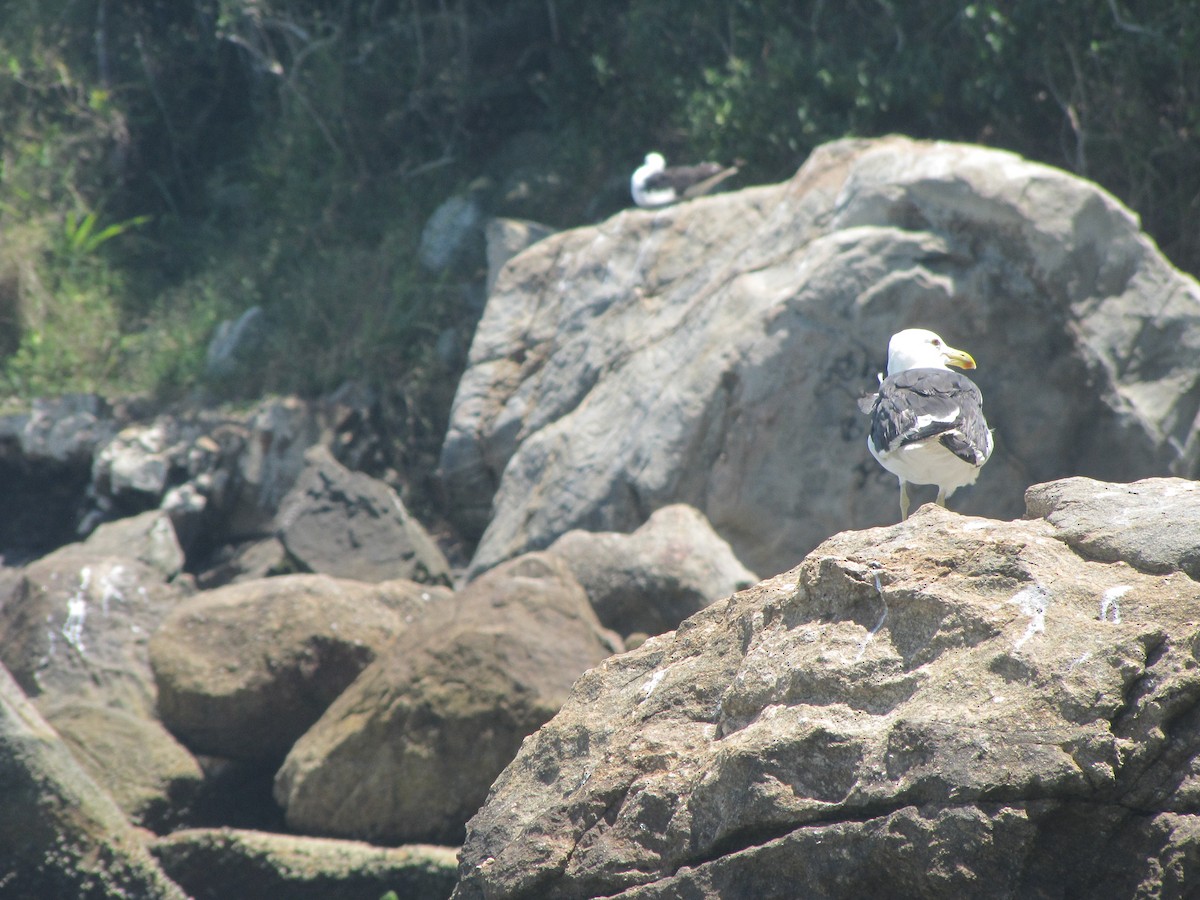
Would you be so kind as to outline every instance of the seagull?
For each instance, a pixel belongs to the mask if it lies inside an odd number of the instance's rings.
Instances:
[[[711,161],[692,166],[666,167],[665,159],[660,153],[652,152],[646,155],[644,162],[631,176],[631,193],[638,207],[651,208],[666,206],[684,199],[689,199],[700,196],[714,189],[717,185],[738,172],[738,165],[725,166]]]
[[[983,397],[977,386],[964,375],[949,369],[950,364],[969,371],[977,366],[970,354],[947,345],[937,333],[922,329],[907,329],[892,335],[888,348],[887,378],[881,376],[878,392],[859,401],[861,409],[872,417],[867,446],[874,459],[899,479],[902,520],[907,519],[909,506],[908,484],[935,484],[938,488],[936,501],[941,507],[958,488],[974,483],[994,448],[993,436],[983,415]]]

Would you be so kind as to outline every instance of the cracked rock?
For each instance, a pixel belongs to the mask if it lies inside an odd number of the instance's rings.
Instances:
[[[1176,896],[1200,875],[1200,665],[1200,585],[1179,570],[1149,573],[1118,557],[1102,561],[1076,552],[1053,517],[1006,522],[966,517],[927,504],[904,524],[836,535],[819,545],[798,567],[708,607],[667,633],[584,674],[559,714],[526,741],[469,825],[455,898],[755,898],[898,896],[927,897]],[[1176,484],[1141,482],[1142,502],[1165,502]],[[1136,516],[1127,540],[1138,541]]]

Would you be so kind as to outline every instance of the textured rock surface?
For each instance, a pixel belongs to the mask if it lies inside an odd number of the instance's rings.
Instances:
[[[179,831],[154,843],[150,849],[167,872],[197,900],[260,900],[274,897],[289,900],[378,900],[391,890],[404,900],[442,900],[449,896],[456,879],[456,850],[432,845],[384,848],[351,841],[300,837],[230,829],[206,830]]]
[[[658,507],[682,501],[701,509],[746,565],[763,575],[786,571],[828,534],[898,520],[896,481],[871,460],[855,398],[875,385],[890,334],[905,326],[930,326],[973,354],[998,448],[975,487],[953,498],[956,510],[1004,518],[1019,516],[1027,485],[1075,474],[1114,480],[1200,473],[1200,285],[1172,268],[1140,230],[1135,216],[1092,183],[993,149],[891,138],[826,144],[786,183],[720,195],[656,212],[626,211],[599,225],[550,236],[513,260],[499,278],[477,332],[442,452],[441,466],[460,524],[484,532],[471,570],[549,543],[570,529],[631,532]]]
[[[151,640],[151,660],[159,689],[158,711],[169,728],[195,752],[241,759],[278,761],[329,705],[403,630],[407,620],[424,614],[425,608],[446,600],[449,591],[400,581],[379,586],[321,575],[293,575],[237,584],[202,593],[177,607]]]
[[[164,581],[171,581],[183,571],[185,558],[169,516],[161,510],[152,510],[141,514],[103,523],[93,531],[82,545],[83,552],[100,556],[130,556],[157,571]]]
[[[487,222],[484,231],[486,243],[487,275],[486,285],[488,290],[492,289],[504,265],[515,256],[534,244],[556,232],[553,228],[536,222],[507,218],[493,218]]]
[[[200,766],[193,756],[156,720],[92,702],[63,702],[53,706],[45,715],[83,769],[107,792],[133,823],[161,834],[187,820],[201,791],[204,776]]]
[[[1169,510],[1180,495],[1178,481],[1162,480],[1110,492],[1109,502],[1087,514],[1078,506],[1068,532],[1043,518],[1005,522],[965,517],[927,504],[905,524],[837,535],[820,545],[799,567],[697,613],[674,632],[605,662],[582,677],[561,712],[526,742],[468,828],[456,898],[756,898],[895,896],[1182,896],[1200,875],[1200,818],[1195,813],[1200,781],[1200,585],[1181,572],[1140,572],[1136,551],[1108,563],[1074,553],[1069,542],[1074,531],[1095,531],[1128,517],[1132,548],[1140,528],[1134,513],[1155,498]],[[1031,499],[1073,490],[1069,483],[1031,489]]]
[[[304,455],[306,467],[280,505],[278,534],[290,556],[308,571],[371,582],[402,578],[429,583],[451,583],[450,566],[435,542],[407,510],[396,492],[384,482],[351,471],[337,461],[326,447],[317,444]]]
[[[0,838],[0,893],[11,898],[78,898],[82,900],[109,900],[114,897],[134,897],[152,900],[186,900],[186,895],[163,874],[113,800],[87,776],[55,733],[26,698],[8,672],[0,667]]]
[[[728,544],[716,534],[702,514],[687,505],[677,504],[657,510],[638,530],[629,535],[572,531],[558,539],[547,551],[564,558],[584,589],[602,624],[625,636],[633,633],[658,634],[675,628],[683,619],[713,602],[757,582],[758,578],[737,560]]]
[[[390,844],[418,841],[453,844],[461,840],[464,823],[483,801],[492,781],[515,754],[523,738],[556,713],[577,676],[619,648],[619,640],[602,630],[583,591],[561,559],[534,553],[508,563],[467,586],[456,598],[414,624],[331,705],[322,718],[296,743],[276,778],[275,794],[293,831],[367,839]]]
[[[1058,530],[1058,535],[1082,556],[1101,561],[1123,560],[1143,571],[1154,573],[1182,571],[1200,582],[1200,483],[1179,479],[1149,479],[1129,484],[1111,484],[1084,478],[1072,478],[1031,488],[1027,493],[1028,516],[1048,519]]]
[[[90,697],[117,708],[154,715],[155,690],[147,649],[150,635],[186,594],[182,589],[165,583],[161,572],[131,557],[95,555],[81,545],[69,545],[27,566],[13,595],[0,611],[0,658],[25,690],[39,705]]]

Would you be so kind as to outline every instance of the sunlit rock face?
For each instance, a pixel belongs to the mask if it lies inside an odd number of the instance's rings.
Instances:
[[[1181,895],[1196,876],[1200,734],[1200,585],[1183,570],[1200,541],[1200,493],[1193,482],[1160,478],[1122,486],[1074,478],[1030,489],[1030,519],[1007,522],[969,517],[926,504],[903,524],[835,535],[818,546],[799,566],[702,610],[673,631],[584,674],[559,714],[526,742],[468,828],[455,900],[595,897],[783,900],[800,896],[1004,897]],[[1152,553],[1160,525],[1140,514],[1152,504],[1192,539]],[[1118,521],[1123,534],[1100,559],[1079,535],[1111,532]]]
[[[877,387],[890,335],[906,327],[928,327],[972,354],[997,450],[976,484],[955,494],[951,507],[972,515],[1020,516],[1025,486],[1074,474],[1120,482],[1156,475],[1195,476],[1200,470],[1196,421],[1200,388],[1200,285],[1168,264],[1128,209],[1091,182],[1004,152],[973,146],[889,138],[834,143],[816,149],[793,179],[651,211],[626,211],[600,224],[547,237],[511,261],[496,280],[459,387],[440,463],[455,518],[482,538],[472,566],[478,572],[527,549],[543,548],[571,528],[632,532],[658,507],[684,501],[703,512],[745,565],[764,576],[786,571],[829,534],[898,520],[897,480],[876,466],[865,446],[867,422],[854,401]]]

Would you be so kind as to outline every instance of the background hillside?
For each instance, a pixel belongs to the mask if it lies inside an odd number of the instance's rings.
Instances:
[[[3,0],[0,29],[0,384],[9,397],[79,390],[185,397],[195,388],[214,325],[258,303],[272,325],[260,366],[218,393],[249,398],[267,390],[317,394],[352,378],[380,386],[419,432],[440,435],[462,352],[479,311],[470,273],[430,275],[416,263],[421,228],[440,203],[457,192],[476,191],[491,214],[523,216],[561,228],[596,221],[627,205],[627,176],[651,147],[677,161],[745,159],[741,185],[789,177],[814,146],[837,137],[895,132],[1000,146],[1095,179],[1135,209],[1168,256],[1186,271],[1200,272],[1200,232],[1194,224],[1200,197],[1200,5],[1182,0],[1147,7],[1117,0],[775,2],[755,0],[162,0]]]

